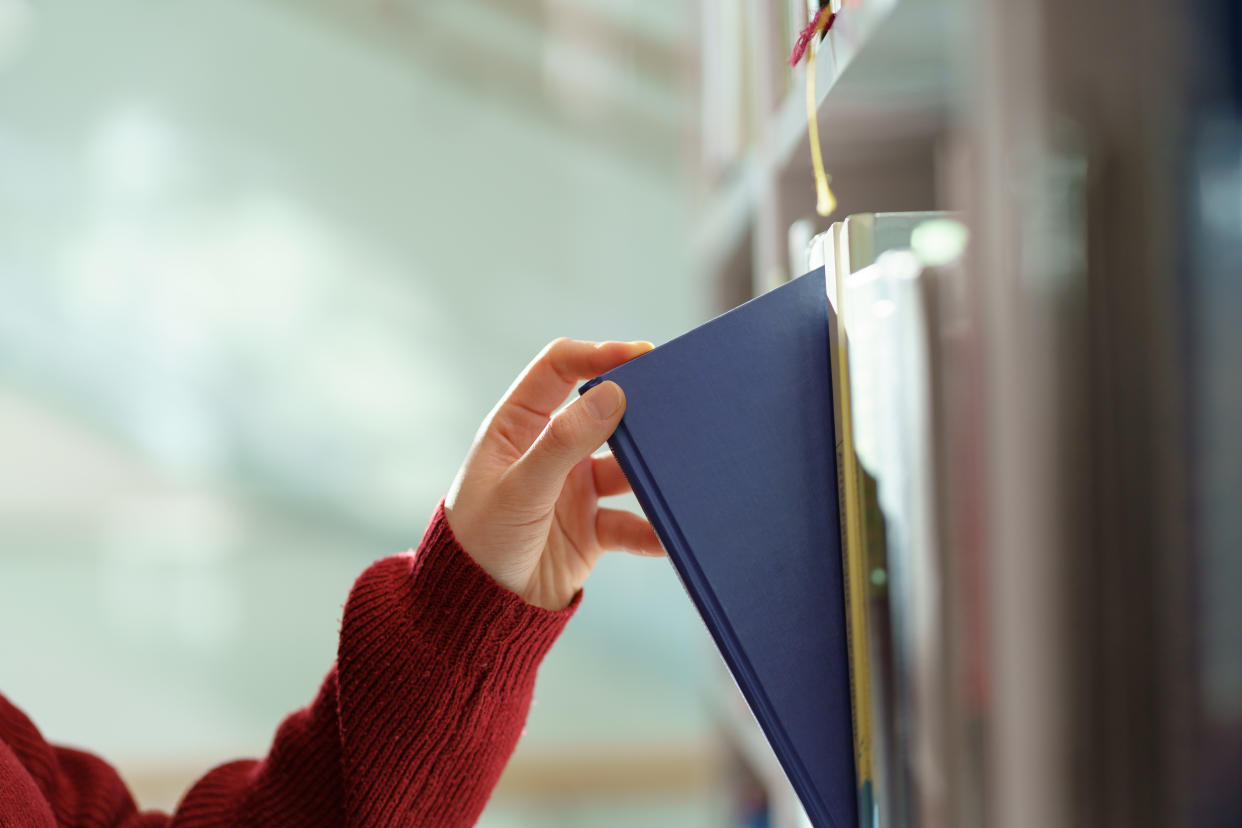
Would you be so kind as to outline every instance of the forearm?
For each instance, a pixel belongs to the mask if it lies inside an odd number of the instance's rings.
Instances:
[[[140,813],[115,768],[92,754],[49,744],[21,711],[0,698],[0,824],[63,825],[91,824],[109,828],[193,828],[251,826],[470,826],[476,821],[519,738],[531,700],[537,666],[577,605],[555,613],[535,608],[493,582],[455,542],[439,508],[417,552],[378,560],[358,578],[345,605],[337,660],[312,703],[282,721],[266,758],[233,762],[213,769],[192,786],[171,816],[155,812]]]
[[[532,607],[494,582],[457,546],[439,508],[417,552],[394,556],[374,563],[357,581],[345,606],[337,662],[312,705],[283,722],[267,758],[256,767],[222,772],[239,788],[229,806],[240,824],[339,825],[474,825],[520,736],[532,695],[537,666],[577,606],[555,613]],[[201,805],[207,792],[216,807],[227,802],[209,776],[186,797],[175,824],[203,824],[179,821]]]

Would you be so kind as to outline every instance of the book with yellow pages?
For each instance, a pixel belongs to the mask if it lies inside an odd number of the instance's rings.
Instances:
[[[888,540],[875,476],[860,459],[859,441],[873,441],[879,412],[873,411],[867,376],[852,378],[846,282],[853,273],[873,263],[885,251],[909,247],[914,230],[927,221],[944,216],[940,213],[872,213],[852,215],[812,240],[805,265],[809,268],[825,266],[829,296],[830,358],[834,395],[834,413],[846,602],[860,825],[867,827],[908,824],[908,746],[901,737],[900,721],[911,706],[900,680],[901,643],[895,639],[890,602]],[[853,390],[860,387],[864,393],[859,397]]]
[[[830,349],[829,359],[833,389],[835,438],[846,607],[847,640],[849,644],[850,679],[859,824],[867,828],[876,824],[873,757],[871,668],[869,663],[866,582],[867,547],[864,508],[860,498],[860,471],[853,446],[853,427],[849,396],[848,347],[840,318],[839,291],[841,287],[835,250],[839,224],[813,242],[807,267],[825,267],[829,306],[828,320]]]

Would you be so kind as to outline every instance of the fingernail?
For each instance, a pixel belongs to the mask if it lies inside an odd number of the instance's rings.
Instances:
[[[602,421],[610,419],[621,405],[622,399],[621,389],[615,382],[607,381],[591,389],[583,398],[583,402],[588,412],[595,418]]]

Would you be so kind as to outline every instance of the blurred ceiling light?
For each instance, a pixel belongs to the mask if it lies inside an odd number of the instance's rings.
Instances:
[[[173,128],[164,120],[142,107],[132,106],[119,111],[106,121],[93,138],[88,149],[88,160],[93,178],[106,197],[127,201],[149,201],[183,178],[188,169],[183,149]]]
[[[20,58],[31,41],[35,17],[34,12],[28,0],[0,0],[0,70],[12,64]]]
[[[922,223],[913,230],[911,237],[911,247],[923,262],[930,265],[946,265],[961,257],[964,253],[969,236],[968,230],[962,222],[951,219],[934,219]]]

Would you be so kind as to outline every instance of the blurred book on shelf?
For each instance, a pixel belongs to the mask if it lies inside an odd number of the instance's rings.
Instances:
[[[710,48],[701,48],[700,73],[701,126],[700,130],[703,166],[709,180],[718,179],[740,156],[746,144],[744,124],[746,100],[744,74],[747,62],[744,58],[745,33],[743,0],[721,0],[717,2],[701,4],[701,36],[703,44],[711,44]]]
[[[911,538],[926,538],[926,510],[914,508],[920,525],[911,526],[911,509],[897,494],[911,490],[909,460],[899,454],[925,445],[927,440],[898,439],[904,419],[918,419],[920,388],[908,348],[899,348],[891,324],[898,311],[897,298],[912,303],[907,294],[892,287],[888,269],[872,266],[883,254],[908,249],[917,229],[945,217],[940,213],[868,213],[849,216],[813,238],[804,255],[806,268],[825,267],[828,277],[834,394],[841,401],[835,413],[847,598],[860,813],[863,825],[904,825],[908,798],[908,721],[912,707],[908,667],[913,661],[915,649],[909,599],[915,567]]]
[[[834,397],[841,402],[834,411],[847,600],[860,826],[915,824],[914,814],[928,807],[924,793],[937,790],[936,768],[920,766],[919,740],[936,739],[926,731],[937,727],[941,677],[932,661],[939,645],[934,635],[940,611],[936,485],[937,432],[934,414],[936,357],[932,344],[938,323],[938,283],[923,266],[959,256],[965,239],[961,224],[942,212],[852,214],[813,239],[806,249],[805,266],[826,268]]]
[[[970,543],[976,516],[944,490],[955,485],[968,494],[976,484],[970,434],[976,422],[969,382],[974,356],[957,307],[963,300],[956,268],[967,241],[963,224],[944,212],[852,214],[802,245],[806,270],[824,268],[834,440],[838,480],[836,501],[828,507],[838,509],[847,634],[857,801],[861,828],[931,824],[946,811],[944,770],[932,758],[944,754],[948,714],[970,722],[975,707],[954,705],[983,691],[978,681],[950,687],[946,595],[964,603],[966,616],[978,620],[982,609],[975,589],[980,573],[962,570],[963,584],[945,583],[956,575],[944,553],[947,543]],[[768,788],[771,825],[795,825],[804,817],[777,761],[736,690],[728,687],[714,704],[729,740]],[[796,222],[789,234],[791,247],[807,237],[807,222]],[[980,674],[968,660],[963,675]]]

